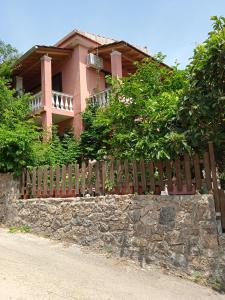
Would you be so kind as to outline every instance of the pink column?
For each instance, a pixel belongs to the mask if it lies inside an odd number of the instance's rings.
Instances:
[[[83,125],[81,113],[85,110],[86,104],[86,98],[87,98],[89,94],[87,84],[88,77],[87,74],[88,70],[87,69],[87,65],[86,61],[87,61],[88,50],[87,48],[82,46],[83,45],[78,45],[74,50],[73,56],[74,62],[73,67],[74,65],[74,85],[75,91],[73,100],[74,110],[74,119],[73,123],[74,135],[79,139],[80,135],[83,130]]]
[[[52,120],[52,76],[51,63],[51,59],[48,55],[44,55],[41,59],[41,83],[42,99],[44,106],[44,111],[42,115],[42,126],[46,133],[46,139],[50,138],[51,134]]]
[[[121,78],[122,76],[122,57],[121,53],[117,51],[113,51],[111,54],[111,70],[112,76],[116,77],[117,78]]]

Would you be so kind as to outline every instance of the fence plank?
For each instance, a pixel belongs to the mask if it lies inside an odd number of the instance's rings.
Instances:
[[[170,160],[167,160],[166,163],[166,169],[167,179],[168,191],[172,191],[173,190],[172,175],[172,168],[171,164],[174,163]]]
[[[31,187],[31,178],[29,170],[27,170],[26,175],[26,194],[29,198]]]
[[[93,192],[92,187],[92,175],[93,167],[93,163],[89,161],[88,166],[88,192],[91,196]]]
[[[178,156],[175,161],[176,177],[176,183],[178,191],[181,191],[182,189],[182,185],[181,170],[181,166],[180,159]]]
[[[191,171],[190,158],[188,154],[184,154],[184,158],[185,170],[185,176],[187,188],[187,191],[191,191],[192,189],[192,182]]]
[[[204,167],[205,173],[206,185],[209,192],[212,188],[211,177],[210,165],[209,156],[208,152],[205,152],[204,155]]]
[[[122,167],[121,160],[117,160],[116,167],[117,165],[117,185],[119,193],[120,195],[122,192]]]
[[[162,161],[158,161],[157,163],[157,167],[159,176],[159,184],[161,191],[164,190],[164,183],[163,168],[163,163]]]
[[[27,191],[26,193],[27,187],[26,189],[27,184],[26,180],[27,176],[26,173],[27,175],[27,169],[24,169],[23,173],[22,177],[23,175],[22,181],[21,179],[21,184],[23,181],[23,198],[25,199],[27,198],[26,194],[27,196]]]
[[[79,188],[80,184],[79,186],[80,179],[79,164],[76,164],[75,167],[75,195],[79,195],[80,193]]]
[[[155,185],[154,170],[154,164],[151,160],[149,163],[149,176],[150,184],[150,188],[152,192],[155,192]]]
[[[104,196],[105,192],[105,188],[106,176],[106,162],[104,161],[102,161],[102,192]]]
[[[24,198],[25,192],[25,174],[26,170],[24,169],[23,169],[20,182],[20,190],[22,198]]]
[[[56,166],[56,182],[55,193],[56,197],[59,197],[61,193],[60,178],[61,174],[60,176],[61,170],[60,166]]]
[[[37,179],[36,168],[35,166],[32,171],[32,196],[35,197],[36,195],[36,183]]]
[[[126,193],[130,193],[130,185],[129,170],[129,164],[128,159],[125,159],[124,165],[125,175],[125,183]]]
[[[69,164],[68,167],[68,195],[71,196],[72,196],[72,192],[73,176],[73,168],[72,164]]]
[[[195,175],[196,185],[196,189],[200,189],[202,185],[201,174],[200,167],[200,163],[198,154],[195,154],[193,159],[194,161],[194,167]]]
[[[146,178],[145,167],[145,163],[143,159],[141,159],[140,162],[141,178],[141,180],[142,192],[145,193],[146,191]]]
[[[98,196],[100,193],[100,173],[99,166],[99,162],[97,161],[95,165],[95,173],[96,177],[95,188],[95,192]]]
[[[216,210],[217,212],[221,212],[221,209],[219,201],[219,194],[218,190],[217,175],[216,164],[214,150],[213,143],[211,142],[208,143],[209,148],[209,152],[210,162],[211,169],[213,182],[213,191],[215,200],[215,204]]]
[[[47,166],[44,166],[43,169],[43,196],[46,197],[48,196],[48,170]]]
[[[38,197],[41,197],[42,193],[42,176],[43,174],[42,167],[38,167]]]
[[[67,169],[65,165],[62,165],[62,173],[61,184],[62,196],[66,196],[66,174],[67,170],[65,169]]]
[[[114,159],[112,158],[110,159],[109,168],[109,179],[110,183],[113,187],[113,191],[115,192],[115,187],[114,172]]]
[[[50,175],[50,196],[54,196],[54,187],[55,189],[54,182],[54,170],[53,166],[51,166],[49,171]]]
[[[81,168],[81,193],[84,197],[85,194],[85,190],[86,178],[86,165],[85,161],[82,161]]]
[[[134,161],[132,161],[133,173],[133,178],[134,192],[138,192],[138,178],[137,167],[137,163],[134,159]]]

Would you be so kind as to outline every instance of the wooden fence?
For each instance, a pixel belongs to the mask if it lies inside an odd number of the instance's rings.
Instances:
[[[24,170],[21,179],[21,195],[23,199],[43,197],[66,197],[83,196],[88,194],[92,196],[110,194],[145,194],[150,193],[155,194],[159,194],[163,191],[167,190],[168,194],[195,194],[196,192],[207,193],[213,193],[215,201],[215,205],[216,211],[221,213],[222,217],[223,228],[225,229],[225,192],[219,189],[218,184],[216,164],[213,147],[213,143],[209,143],[209,150],[201,156],[197,154],[191,156],[187,154],[181,155],[174,160],[152,161],[139,160],[139,161],[120,160],[110,159],[112,160],[82,162],[79,164],[73,164],[53,167],[45,166]]]
[[[151,193],[159,193],[167,188],[169,194],[193,194],[197,190],[201,190],[208,193],[217,187],[216,167],[212,145],[211,151],[207,152],[201,157],[197,154],[190,156],[187,154],[180,156],[173,160],[155,161],[157,162],[140,160],[141,161],[113,160],[85,162],[84,160],[81,164],[75,164],[52,167],[45,166],[24,170],[21,182],[21,189],[22,197],[26,198],[37,197],[66,197],[83,195],[87,194],[94,195],[101,195],[113,193],[123,194],[134,193],[142,194]]]

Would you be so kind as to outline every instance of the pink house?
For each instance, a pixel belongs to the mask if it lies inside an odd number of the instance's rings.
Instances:
[[[149,56],[146,51],[123,41],[119,41],[80,31],[75,30],[59,41],[53,46],[34,46],[21,57],[14,72],[15,87],[17,91],[21,91],[30,92],[33,96],[31,103],[33,112],[37,117],[37,121],[45,130],[50,132],[52,124],[57,125],[61,134],[68,129],[72,129],[78,138],[82,130],[82,124],[81,113],[85,110],[87,103],[87,99],[99,105],[106,105],[109,95],[109,88],[105,80],[105,76],[110,74],[117,77],[127,76],[130,73],[134,73],[136,69],[134,63],[136,61],[140,61]]]

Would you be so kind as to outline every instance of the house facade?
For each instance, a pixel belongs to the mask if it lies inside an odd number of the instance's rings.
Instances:
[[[28,92],[32,94],[32,113],[36,116],[35,121],[48,132],[51,132],[52,125],[57,125],[60,134],[67,130],[73,129],[75,136],[79,137],[83,129],[81,114],[85,109],[88,101],[91,101],[99,105],[106,105],[109,95],[109,88],[106,83],[105,76],[110,75],[117,77],[125,76],[136,71],[134,61],[140,61],[149,56],[145,49],[141,49],[123,41],[119,41],[84,32],[75,30],[59,41],[53,46],[35,46],[25,53],[18,62],[14,71],[14,81],[15,87],[18,92]]]

